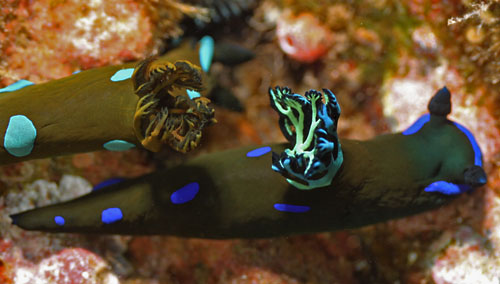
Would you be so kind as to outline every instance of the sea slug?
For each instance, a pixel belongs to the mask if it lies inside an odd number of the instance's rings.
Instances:
[[[339,230],[358,227],[407,216],[442,206],[459,194],[485,184],[488,179],[482,167],[482,154],[472,134],[461,125],[446,119],[451,110],[450,93],[445,87],[439,90],[428,105],[429,112],[402,133],[385,134],[366,141],[337,138],[336,127],[340,114],[340,108],[332,92],[328,90],[308,92],[304,98],[287,88],[276,88],[269,91],[272,105],[280,114],[280,127],[290,143],[245,147],[208,154],[193,159],[183,164],[134,179],[113,183],[87,195],[68,202],[31,210],[11,216],[14,224],[27,230],[111,234],[159,234],[203,238],[257,238]]]

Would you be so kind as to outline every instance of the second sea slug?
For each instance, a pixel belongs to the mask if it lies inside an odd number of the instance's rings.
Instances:
[[[206,35],[196,46],[187,41],[160,57],[154,57],[138,62],[92,69],[76,73],[68,77],[40,84],[34,84],[26,80],[22,80],[0,90],[0,165],[33,159],[106,149],[113,151],[123,151],[138,145],[155,152],[166,145],[180,152],[187,152],[196,147],[200,140],[203,128],[215,122],[214,110],[210,105],[210,100],[203,96],[213,88],[209,72],[216,49],[212,38]]]
[[[138,178],[113,184],[71,201],[27,211],[11,216],[15,225],[28,230],[108,234],[156,234],[203,238],[258,238],[349,229],[407,216],[442,206],[461,193],[470,191],[486,183],[487,178],[482,166],[482,153],[471,132],[461,125],[446,118],[451,111],[450,92],[445,88],[440,89],[428,104],[429,112],[402,133],[385,134],[366,141],[337,138],[336,129],[337,121],[340,117],[340,108],[331,90],[311,91],[303,97],[286,88],[276,88],[269,91],[272,105],[280,114],[280,126],[289,143],[264,145],[257,147],[244,147],[200,156],[183,164]]]

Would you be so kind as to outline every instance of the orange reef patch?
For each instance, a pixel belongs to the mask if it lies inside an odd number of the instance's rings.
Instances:
[[[313,14],[304,12],[294,16],[290,11],[283,12],[278,20],[277,25],[276,32],[281,49],[289,56],[294,59],[301,62],[308,63],[314,62],[327,53],[333,40],[333,33],[314,16]]]
[[[4,39],[0,48],[0,62],[4,62],[0,68],[8,70],[7,79],[2,81],[4,85],[22,78],[37,82],[64,77],[79,69],[86,69],[144,57],[152,46],[152,27],[148,16],[140,4],[134,1],[125,0],[115,1],[50,1],[46,0],[38,1],[29,1],[22,0],[9,2],[0,11],[0,20],[3,20],[4,29],[0,29],[0,38]]]

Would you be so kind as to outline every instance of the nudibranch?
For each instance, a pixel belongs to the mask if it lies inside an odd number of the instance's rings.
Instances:
[[[105,149],[115,151],[126,150],[136,146],[142,146],[151,151],[159,151],[163,145],[167,145],[180,152],[189,151],[196,147],[200,139],[203,128],[215,122],[213,108],[209,105],[210,100],[202,96],[212,89],[208,73],[214,56],[214,41],[210,36],[203,37],[197,46],[188,42],[160,57],[149,58],[138,63],[130,63],[93,69],[76,73],[68,77],[41,84],[36,84],[23,80],[0,90],[0,164],[4,164],[39,158]]]
[[[14,224],[28,230],[109,234],[159,234],[203,238],[257,238],[339,230],[358,227],[418,213],[441,206],[461,193],[485,184],[487,178],[482,166],[482,153],[472,134],[461,125],[446,119],[451,110],[450,93],[446,88],[439,90],[428,104],[429,114],[425,115],[404,132],[382,135],[366,141],[337,138],[336,129],[341,110],[331,90],[310,91],[303,97],[286,88],[277,88],[269,90],[272,105],[280,114],[280,127],[290,143],[274,144],[257,147],[244,147],[200,156],[177,166],[134,179],[113,182],[85,196],[63,203],[22,212],[11,216]]]

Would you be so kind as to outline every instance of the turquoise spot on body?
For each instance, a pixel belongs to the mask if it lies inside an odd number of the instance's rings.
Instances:
[[[196,98],[201,97],[201,94],[198,92],[190,89],[186,89],[186,91],[188,95],[191,100]]]
[[[0,89],[0,93],[7,92],[15,91],[31,85],[34,85],[34,83],[23,79],[24,80],[20,80],[6,87]]]
[[[135,147],[135,145],[129,142],[122,140],[112,140],[103,144],[103,147],[108,150],[113,151],[123,151],[128,150]]]
[[[122,69],[116,72],[110,79],[111,81],[116,82],[126,80],[131,78],[134,71],[134,68],[129,68],[125,69]]]
[[[23,115],[15,115],[10,118],[9,123],[6,130],[4,138],[4,147],[7,152],[14,156],[19,157],[23,157],[29,155],[33,149],[35,140],[37,135],[36,129],[34,125],[30,119]]]
[[[200,64],[204,72],[208,72],[210,69],[211,64],[213,59],[214,51],[214,41],[212,37],[210,36],[204,36],[200,41],[199,56]]]
[[[112,207],[114,208],[108,208],[102,211],[101,216],[101,221],[106,224],[110,224],[121,220],[122,218],[123,220],[123,214],[120,208]]]

